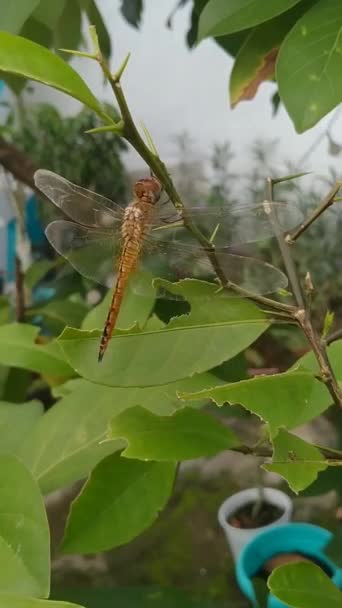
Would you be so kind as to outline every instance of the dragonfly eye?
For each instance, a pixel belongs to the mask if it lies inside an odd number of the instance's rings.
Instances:
[[[162,188],[160,182],[156,178],[153,177],[141,179],[136,182],[134,186],[134,192],[138,199],[144,198],[148,199],[152,203],[156,202],[159,200]]]

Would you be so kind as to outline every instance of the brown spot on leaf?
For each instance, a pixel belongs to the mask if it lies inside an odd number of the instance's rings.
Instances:
[[[261,83],[269,78],[274,72],[275,64],[279,50],[279,48],[274,48],[268,53],[263,57],[262,63],[255,75],[253,79],[243,88],[241,94],[233,101],[232,99],[231,107],[234,108],[240,101],[253,99]]]

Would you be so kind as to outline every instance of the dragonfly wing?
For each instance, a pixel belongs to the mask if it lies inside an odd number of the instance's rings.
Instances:
[[[85,189],[70,182],[64,178],[48,170],[40,169],[35,172],[34,178],[36,186],[40,190],[60,209],[73,220],[81,224],[91,227],[96,227],[104,229],[111,229],[118,224],[122,222],[123,214],[122,208],[106,198],[96,193]]]
[[[87,278],[108,287],[113,282],[115,266],[115,261],[117,257],[119,247],[119,243],[108,232],[104,232],[64,220],[57,220],[49,224],[46,229],[46,235],[50,243],[58,253],[68,260],[73,267],[82,275]]]
[[[231,254],[223,250],[217,250],[217,259],[227,278],[231,281],[247,290],[259,295],[276,293],[277,290],[286,288],[288,284],[287,276],[280,270],[272,265],[259,259]]]
[[[242,204],[230,207],[198,207],[187,209],[187,215],[199,230],[218,247],[223,247],[261,240],[288,232],[300,224],[303,218],[302,214],[298,208],[287,203],[265,202],[254,206]],[[158,225],[152,225],[151,239],[166,240],[171,238],[175,241],[187,241],[190,237],[185,234],[185,229],[180,226],[175,226],[162,220]],[[181,224],[181,217],[176,214],[172,217],[177,224]]]
[[[200,280],[211,281],[216,278],[215,272],[204,250],[199,247],[184,244],[180,245],[173,242],[166,243],[162,246],[161,242],[149,252],[147,245],[145,254],[139,267],[151,272],[156,277],[161,277],[173,282],[185,278],[195,278]],[[282,288],[287,288],[288,280],[285,274],[275,267],[261,260],[229,253],[228,249],[216,249],[216,257],[227,279],[240,286],[259,295],[273,293]],[[169,294],[162,293],[159,297],[170,297]],[[231,295],[235,295],[232,291]]]
[[[181,221],[182,219],[181,213],[177,210],[171,201],[168,199],[164,201],[160,200],[157,204],[155,208],[155,214],[154,221],[152,224],[152,230],[161,226],[168,225],[177,221]]]

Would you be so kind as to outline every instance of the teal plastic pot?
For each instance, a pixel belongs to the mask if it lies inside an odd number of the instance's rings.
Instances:
[[[253,577],[261,570],[265,562],[281,553],[300,553],[320,564],[330,575],[331,580],[338,588],[342,590],[342,569],[337,567],[324,553],[325,548],[332,539],[333,534],[327,530],[314,525],[303,523],[291,523],[271,528],[255,536],[243,549],[236,564],[236,575],[239,586],[242,592],[251,602],[253,606],[257,606],[256,598],[252,582]],[[288,606],[269,593],[267,608],[288,608]]]

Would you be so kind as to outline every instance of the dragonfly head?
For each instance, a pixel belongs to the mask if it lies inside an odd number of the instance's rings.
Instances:
[[[134,186],[134,193],[138,199],[143,199],[147,202],[154,204],[159,200],[161,193],[162,187],[159,181],[154,177],[144,178],[137,181]]]

